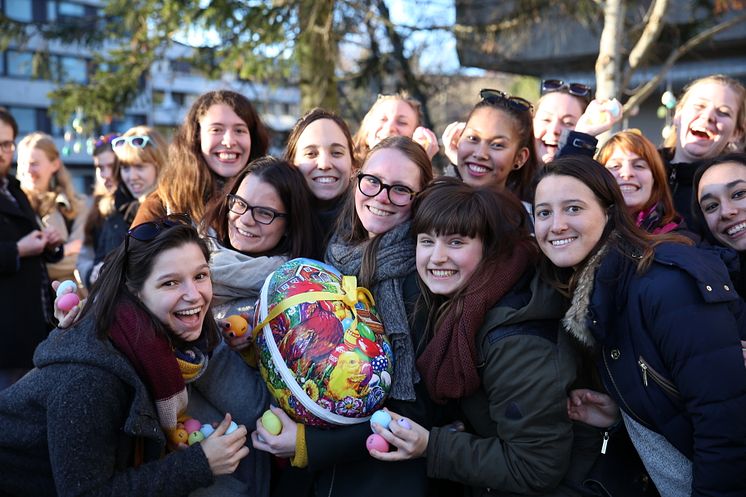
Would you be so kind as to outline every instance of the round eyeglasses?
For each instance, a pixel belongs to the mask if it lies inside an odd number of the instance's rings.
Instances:
[[[287,214],[279,212],[273,209],[266,207],[249,205],[244,199],[237,195],[233,194],[227,194],[228,204],[228,209],[235,214],[242,215],[248,211],[250,211],[252,217],[257,223],[267,225],[271,224],[276,218],[282,218],[287,217]]]
[[[377,196],[382,190],[386,190],[389,201],[394,205],[402,207],[410,204],[417,193],[407,186],[401,185],[391,185],[383,183],[381,179],[371,174],[359,173],[357,177],[358,181],[358,189],[364,195],[371,198]]]

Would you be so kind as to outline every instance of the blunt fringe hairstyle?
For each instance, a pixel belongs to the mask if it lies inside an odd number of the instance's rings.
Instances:
[[[307,127],[314,122],[323,119],[331,120],[339,127],[346,139],[348,151],[351,159],[353,173],[359,169],[359,163],[355,154],[353,140],[349,128],[344,120],[336,114],[330,111],[318,107],[309,111],[298,119],[290,133],[284,155],[284,159],[293,165],[296,156],[298,141]]]
[[[251,162],[227,184],[223,192],[210,202],[201,225],[202,232],[207,233],[211,227],[220,244],[232,248],[228,234],[228,222],[229,212],[227,194],[235,194],[245,178],[252,175],[274,188],[283,204],[286,214],[286,230],[278,245],[268,252],[261,254],[248,254],[253,256],[264,255],[286,255],[290,258],[305,257],[317,257],[321,255],[318,222],[313,214],[312,202],[313,196],[302,173],[285,160],[266,155]]]
[[[371,239],[357,214],[355,206],[355,193],[357,189],[357,182],[354,178],[337,224],[336,232],[341,234],[341,239],[349,245],[364,245],[361,269],[358,279],[361,286],[370,287],[376,266],[376,259],[381,237],[377,236]],[[419,172],[419,192],[433,179],[432,164],[424,149],[410,138],[402,136],[391,136],[382,140],[369,151],[361,170],[365,172],[365,166],[372,156],[380,150],[389,149],[397,150],[410,160],[417,168]]]
[[[416,236],[425,233],[441,236],[458,235],[479,239],[483,246],[482,258],[472,276],[478,281],[478,285],[470,287],[471,281],[466,282],[449,297],[433,294],[418,276],[418,281],[421,291],[416,308],[426,310],[427,319],[426,332],[422,340],[428,340],[436,330],[440,328],[444,318],[454,312],[460,315],[463,310],[463,303],[468,294],[482,292],[491,282],[481,276],[484,268],[496,264],[502,259],[511,256],[515,247],[526,244],[531,248],[533,255],[538,254],[538,249],[530,237],[526,210],[518,199],[512,194],[483,187],[475,188],[452,176],[433,179],[416,199],[413,208],[412,234]]]
[[[693,215],[695,225],[693,228],[697,231],[699,235],[706,239],[711,243],[717,245],[722,245],[722,243],[716,240],[709,229],[700,205],[698,195],[699,186],[703,175],[709,169],[720,164],[733,163],[746,167],[746,153],[730,153],[709,160],[702,164],[697,170],[693,178],[693,190],[691,202],[691,211]]]
[[[249,162],[266,154],[269,142],[268,132],[250,101],[239,93],[227,90],[219,90],[205,93],[195,100],[184,119],[184,122],[175,135],[169,151],[169,160],[160,177],[158,194],[164,205],[168,205],[171,212],[186,212],[197,221],[203,217],[206,203],[208,199],[218,194],[220,181],[210,169],[202,154],[201,147],[199,121],[213,105],[227,105],[246,123],[251,137],[251,146]]]
[[[533,118],[530,109],[520,110],[506,99],[485,100],[483,99],[473,107],[466,120],[466,125],[477,110],[484,108],[490,108],[498,110],[508,117],[513,126],[513,130],[518,138],[518,149],[524,148],[528,149],[528,158],[521,168],[511,171],[506,180],[506,188],[511,191],[522,200],[530,202],[533,194],[532,183],[540,164],[536,154],[534,143]]]
[[[675,221],[678,217],[673,202],[672,194],[668,185],[668,179],[664,164],[654,144],[647,139],[637,130],[626,130],[617,133],[608,140],[597,154],[597,161],[605,166],[608,161],[616,150],[620,149],[627,153],[632,153],[637,155],[647,163],[651,171],[653,179],[653,184],[650,197],[641,210],[646,211],[658,203],[663,205],[663,217],[660,224],[667,224]]]
[[[143,163],[149,163],[154,165],[159,177],[167,162],[168,158],[167,153],[168,144],[161,134],[153,128],[141,125],[129,129],[120,137],[147,136],[151,142],[142,148],[133,146],[126,143],[114,149],[113,149],[118,161],[118,169],[124,166],[132,166]],[[121,181],[119,174],[116,180]]]
[[[578,180],[591,190],[601,207],[607,214],[607,221],[600,239],[579,266],[584,266],[591,257],[607,243],[626,257],[636,262],[638,273],[644,273],[652,263],[656,246],[665,242],[676,242],[691,245],[692,241],[686,237],[672,233],[653,235],[649,234],[637,226],[628,211],[621,191],[613,175],[596,161],[589,157],[578,155],[560,157],[548,164],[537,174],[536,185],[546,178],[553,176],[566,176]],[[542,272],[548,281],[565,294],[571,294],[574,290],[577,282],[575,278],[581,271],[577,271],[568,279],[568,271],[556,268],[546,256],[542,258]]]
[[[140,307],[151,319],[155,330],[165,336],[176,345],[184,345],[183,341],[170,332],[162,322],[150,312],[137,296],[147,279],[153,271],[155,260],[162,252],[189,244],[197,244],[207,263],[210,257],[209,250],[205,241],[201,239],[196,229],[189,225],[177,225],[160,231],[155,238],[149,241],[140,241],[130,236],[127,252],[123,243],[107,256],[99,277],[93,285],[86,304],[77,318],[76,323],[91,315],[95,323],[96,335],[101,338],[106,338],[113,323],[114,311],[118,303],[124,299],[128,299]],[[212,350],[220,342],[220,333],[210,308],[205,316],[201,338],[206,340],[208,350]]]

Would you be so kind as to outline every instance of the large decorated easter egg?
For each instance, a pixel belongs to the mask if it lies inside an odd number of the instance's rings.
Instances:
[[[281,408],[295,421],[317,426],[349,425],[366,421],[372,413],[381,408],[391,386],[394,359],[371,295],[366,289],[358,288],[354,276],[344,276],[329,265],[311,259],[294,259],[282,265],[268,277],[262,289],[254,319],[254,333],[258,350],[260,371],[271,393]]]

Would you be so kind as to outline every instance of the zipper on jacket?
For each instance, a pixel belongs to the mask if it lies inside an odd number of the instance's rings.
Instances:
[[[647,422],[643,421],[641,417],[636,414],[630,407],[622,396],[617,384],[616,383],[609,367],[606,355],[606,349],[604,346],[601,351],[605,368],[614,388],[616,391],[619,398],[622,402],[628,413],[640,423],[647,428],[651,428]]]
[[[676,400],[680,400],[681,396],[674,383],[651,367],[643,357],[639,355],[638,364],[642,372],[643,382],[646,388],[649,384],[648,379],[652,380],[655,383],[669,396]]]
[[[610,436],[609,431],[604,431],[603,436],[603,440],[601,450],[601,454],[606,454],[606,452]]]

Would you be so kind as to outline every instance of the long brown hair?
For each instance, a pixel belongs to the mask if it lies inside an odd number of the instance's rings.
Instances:
[[[351,245],[364,245],[361,269],[358,280],[362,286],[370,286],[375,271],[377,254],[381,236],[376,236],[371,239],[367,231],[360,220],[355,207],[355,191],[357,187],[357,181],[353,181],[341,213],[338,219],[337,232],[342,233],[341,239]],[[365,171],[366,164],[375,153],[384,149],[394,149],[400,152],[415,164],[419,172],[419,192],[433,179],[432,164],[424,149],[410,138],[401,136],[391,136],[382,140],[369,151],[361,170]]]
[[[513,193],[496,191],[485,187],[475,188],[454,177],[439,177],[432,181],[415,200],[412,208],[413,212],[412,233],[416,236],[422,233],[430,233],[436,236],[457,234],[462,236],[479,239],[483,245],[483,256],[472,277],[479,281],[479,287],[470,291],[478,292],[493,282],[481,277],[483,269],[511,256],[514,248],[521,244],[529,244],[536,254],[538,250],[530,238],[526,210]],[[452,312],[461,313],[469,282],[465,282],[450,298],[434,295],[418,277],[423,307],[428,310],[428,331],[439,329],[443,319]]]
[[[591,190],[601,207],[607,214],[607,221],[599,240],[583,261],[577,267],[582,267],[603,247],[608,244],[625,256],[635,261],[638,273],[645,273],[652,263],[655,253],[655,247],[664,242],[675,242],[689,245],[693,243],[690,239],[675,233],[651,235],[637,226],[628,211],[622,194],[616,181],[612,174],[592,158],[580,155],[561,157],[549,163],[537,174],[536,185],[549,176],[567,176],[578,180]],[[545,255],[542,259],[542,273],[548,282],[566,294],[572,294],[577,283],[577,278],[582,271],[577,270],[570,274],[568,270],[554,266]]]
[[[639,130],[624,130],[613,135],[604,145],[597,154],[597,161],[604,166],[618,148],[626,152],[636,154],[647,163],[651,171],[653,179],[653,184],[650,197],[641,210],[646,211],[658,203],[663,206],[663,217],[661,221],[661,226],[676,221],[679,217],[676,212],[667,179],[667,174],[662,160],[654,144],[642,135]]]
[[[351,158],[353,172],[359,168],[359,164],[354,149],[353,139],[346,123],[341,117],[334,113],[325,109],[317,107],[309,111],[298,119],[290,133],[284,154],[284,159],[293,165],[297,149],[298,141],[307,127],[314,122],[319,120],[326,119],[333,121],[339,127],[346,139],[348,148],[348,152]]]
[[[165,325],[143,305],[137,295],[142,289],[145,282],[152,272],[155,260],[163,251],[184,246],[191,243],[196,244],[207,262],[210,257],[209,250],[204,240],[202,240],[194,227],[185,224],[161,229],[153,240],[140,241],[130,236],[127,244],[123,243],[108,255],[99,277],[93,285],[86,304],[76,319],[76,323],[82,321],[91,315],[93,320],[97,336],[104,338],[109,336],[117,304],[125,298],[138,305],[149,316],[156,331],[162,334],[175,344],[181,344],[181,340],[168,330]],[[212,350],[220,342],[220,335],[212,311],[208,310],[202,329],[202,337],[206,339],[208,350]]]
[[[228,220],[229,212],[227,195],[236,193],[243,180],[250,175],[254,175],[259,179],[274,188],[283,204],[287,215],[285,233],[276,247],[264,255],[286,255],[290,258],[305,257],[319,257],[320,251],[319,228],[312,207],[312,194],[301,172],[284,160],[266,155],[251,162],[227,184],[222,194],[209,202],[201,227],[206,233],[209,227],[214,230],[217,240],[226,247],[232,247],[228,235]]]
[[[173,141],[169,151],[169,160],[160,177],[158,196],[171,212],[186,212],[195,220],[201,219],[204,214],[206,201],[219,191],[219,182],[205,160],[201,150],[199,121],[212,106],[223,104],[229,106],[247,125],[251,139],[250,161],[265,155],[267,151],[269,140],[267,131],[250,101],[238,93],[227,90],[218,90],[203,94],[193,103]]]

